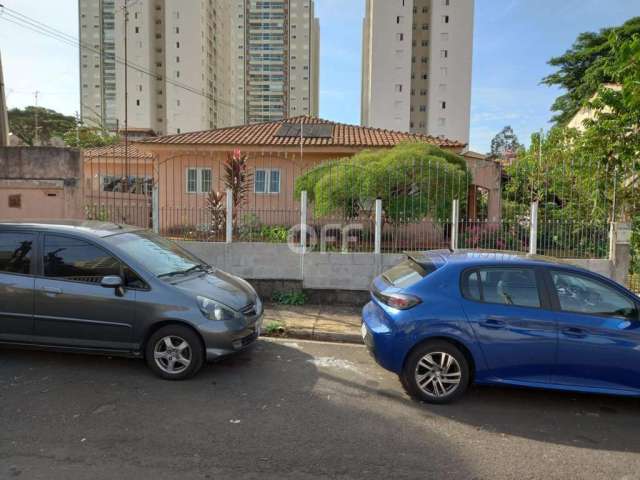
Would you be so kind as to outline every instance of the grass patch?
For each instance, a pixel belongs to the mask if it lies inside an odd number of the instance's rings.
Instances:
[[[272,302],[283,305],[298,306],[305,305],[307,301],[307,295],[303,292],[275,292],[272,297]]]

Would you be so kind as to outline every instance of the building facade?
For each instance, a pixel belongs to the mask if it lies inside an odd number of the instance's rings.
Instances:
[[[244,108],[237,120],[236,124],[268,122],[299,115],[318,116],[319,104],[319,67],[320,33],[319,21],[315,16],[315,0],[235,0],[233,8],[235,25],[233,37],[236,43],[233,49],[235,53],[234,82],[235,86],[234,101]]]
[[[469,141],[473,37],[474,0],[367,0],[365,18],[363,24],[363,42],[361,123],[366,126],[446,137],[465,143]]]
[[[128,1],[125,10],[125,0],[79,0],[81,113],[83,122],[88,125],[122,130],[126,124],[131,129],[150,129],[160,134],[175,133],[227,126],[232,123],[232,112],[235,107],[231,101],[230,13],[230,0],[207,0],[199,2],[182,2],[178,0],[150,0]],[[125,57],[129,66],[125,70]]]
[[[319,88],[319,21],[314,17],[314,0],[208,0],[188,2],[177,0],[129,0],[125,10],[125,0],[79,0],[81,113],[84,124],[122,130],[127,122],[128,129],[149,129],[159,134],[171,134],[282,119],[300,114],[317,115]],[[125,57],[129,66],[125,70]]]

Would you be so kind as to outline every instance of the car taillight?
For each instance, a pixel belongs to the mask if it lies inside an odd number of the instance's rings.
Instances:
[[[407,310],[412,308],[422,302],[419,298],[409,295],[393,293],[394,294],[382,294],[381,299],[385,304],[393,308],[400,310]]]

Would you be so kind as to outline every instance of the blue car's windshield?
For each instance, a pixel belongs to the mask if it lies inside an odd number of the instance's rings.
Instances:
[[[205,267],[200,260],[173,242],[147,231],[124,233],[108,237],[106,240],[133,257],[149,271],[159,277],[170,276],[190,272]]]

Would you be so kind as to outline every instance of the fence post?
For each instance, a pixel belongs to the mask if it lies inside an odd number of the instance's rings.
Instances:
[[[301,191],[301,212],[300,223],[301,241],[301,250],[304,255],[306,253],[307,239],[307,214],[308,198],[307,191]]]
[[[616,227],[616,223],[613,221],[610,222],[609,237],[609,259],[615,264],[616,260],[617,232]]]
[[[160,220],[159,215],[160,217],[159,200],[159,193],[158,186],[154,184],[152,191],[152,225],[153,231],[158,235],[160,231]]]
[[[452,203],[452,214],[451,221],[452,219],[451,236],[451,250],[456,251],[458,248],[459,220],[459,199],[454,199]]]
[[[375,230],[374,245],[375,243],[374,252],[376,254],[381,254],[381,248],[382,226],[382,200],[378,198],[375,201]]]
[[[233,239],[233,193],[231,189],[227,189],[226,192],[226,243],[228,244],[232,243]]]
[[[531,221],[530,226],[529,252],[529,254],[534,255],[538,254],[537,253],[538,223],[538,219],[539,203],[535,201],[531,203],[530,212],[530,217]]]

